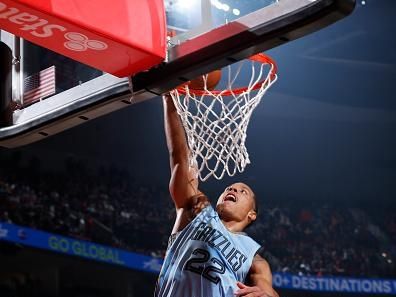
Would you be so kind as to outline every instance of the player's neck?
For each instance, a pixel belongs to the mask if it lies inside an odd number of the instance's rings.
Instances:
[[[246,226],[245,222],[230,221],[222,220],[222,221],[224,225],[230,232],[237,233],[243,232]]]

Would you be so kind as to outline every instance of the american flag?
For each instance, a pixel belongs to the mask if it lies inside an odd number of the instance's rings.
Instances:
[[[24,85],[23,104],[26,105],[31,104],[42,99],[51,95],[55,94],[56,90],[55,87],[55,66],[50,67],[32,75],[24,79]]]

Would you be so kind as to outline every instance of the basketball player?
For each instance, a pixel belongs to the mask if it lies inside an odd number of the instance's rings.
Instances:
[[[158,281],[155,296],[160,297],[228,297],[240,296],[253,297],[279,297],[272,287],[272,275],[268,263],[257,254],[260,245],[241,231],[256,219],[257,211],[255,195],[250,187],[243,183],[236,183],[227,187],[217,200],[216,210],[213,209],[207,197],[199,191],[196,170],[189,166],[189,153],[184,130],[170,95],[165,95],[163,99],[164,109],[165,131],[170,158],[171,176],[169,188],[176,210],[177,215],[164,262]]]

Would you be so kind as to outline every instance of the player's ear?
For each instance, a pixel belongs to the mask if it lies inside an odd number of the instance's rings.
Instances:
[[[252,210],[250,212],[249,210],[248,217],[249,223],[250,223],[256,220],[257,216],[257,215],[256,211]]]

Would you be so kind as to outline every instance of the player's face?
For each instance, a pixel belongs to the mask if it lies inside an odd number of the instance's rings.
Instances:
[[[236,183],[227,187],[224,191],[220,196],[217,202],[217,206],[216,207],[220,217],[226,216],[231,219],[234,219],[238,221],[242,221],[248,216],[249,212],[253,211],[255,202],[254,199],[254,193],[250,187],[243,183]]]

